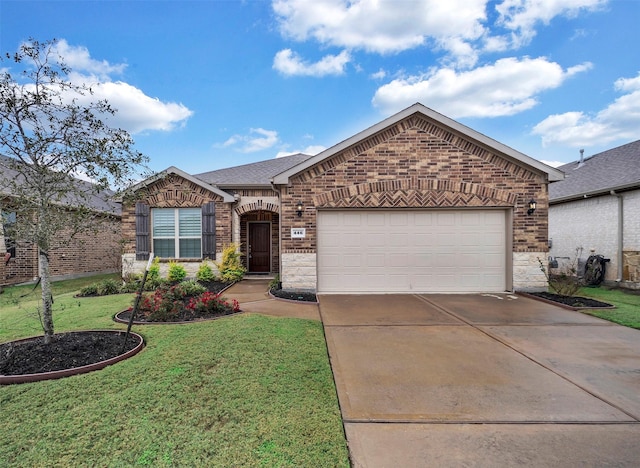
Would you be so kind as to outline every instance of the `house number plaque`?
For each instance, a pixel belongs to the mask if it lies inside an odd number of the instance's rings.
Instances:
[[[306,236],[306,228],[291,228],[291,238],[305,238]]]

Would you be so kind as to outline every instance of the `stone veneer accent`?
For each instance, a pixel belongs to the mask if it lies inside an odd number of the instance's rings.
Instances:
[[[517,291],[545,291],[548,286],[546,278],[539,266],[538,257],[546,264],[547,252],[513,252],[513,289]]]
[[[138,274],[144,271],[148,263],[148,260],[142,261],[136,260],[135,252],[122,255],[122,272],[123,276],[130,274]],[[187,277],[191,278],[195,278],[202,261],[175,261],[184,267],[187,273]],[[159,265],[160,267],[160,276],[166,278],[169,266],[169,261],[161,261]],[[209,261],[210,265],[216,275],[219,271],[213,261]],[[221,261],[221,253],[216,253],[216,261]]]
[[[298,252],[287,252],[282,254],[282,267],[281,280],[283,289],[306,290],[316,290],[317,277],[316,260],[316,256],[315,252],[310,252],[300,251]]]

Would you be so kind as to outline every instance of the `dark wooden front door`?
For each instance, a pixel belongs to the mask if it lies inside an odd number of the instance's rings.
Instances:
[[[270,245],[271,237],[270,233],[271,229],[270,223],[264,222],[254,222],[249,223],[248,268],[249,272],[270,272]]]

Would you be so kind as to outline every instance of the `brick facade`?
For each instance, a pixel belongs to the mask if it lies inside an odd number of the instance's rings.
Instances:
[[[66,277],[119,271],[122,251],[120,240],[120,219],[116,217],[104,217],[99,222],[99,230],[76,234],[69,244],[54,246],[49,253],[51,276],[56,277]],[[15,258],[11,258],[8,264],[3,264],[0,270],[0,285],[9,285],[32,281],[39,276],[37,250],[33,244],[17,244]],[[60,235],[63,239],[69,237],[70,233]],[[0,258],[4,258],[4,252],[0,252]]]
[[[214,202],[216,207],[215,227],[216,233],[216,259],[219,260],[224,246],[232,242],[232,218],[231,207],[229,203],[225,203],[219,195],[176,174],[170,174],[138,191],[135,201],[123,203],[122,212],[122,233],[124,249],[122,260],[122,270],[124,275],[131,273],[137,273],[143,270],[148,262],[136,260],[136,237],[135,202],[141,202],[148,204],[150,208],[199,208],[210,202]],[[181,261],[190,276],[194,276],[200,261]]]
[[[461,137],[419,116],[412,116],[339,153],[293,178],[291,186],[282,189],[282,252],[294,253],[306,251],[316,252],[316,209],[343,207],[361,208],[425,208],[492,207],[513,208],[513,226],[512,239],[514,252],[547,252],[547,225],[548,196],[545,177]],[[305,239],[291,239],[290,232],[291,227],[306,227]],[[536,199],[537,208],[533,216],[526,215],[529,199]],[[298,218],[295,207],[299,201],[305,206],[303,216]]]

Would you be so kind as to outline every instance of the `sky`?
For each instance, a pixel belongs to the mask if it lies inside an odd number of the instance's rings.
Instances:
[[[106,98],[119,112],[110,124],[126,129],[136,141],[136,149],[150,157],[149,168],[158,172],[172,165],[192,174],[298,153],[316,154],[418,102],[518,151],[552,165],[578,160],[580,148],[589,156],[640,138],[640,0],[224,0],[34,1],[0,0],[0,53],[13,52],[30,37],[41,41],[57,39],[57,51],[73,70],[72,79],[91,84],[97,98]]]

